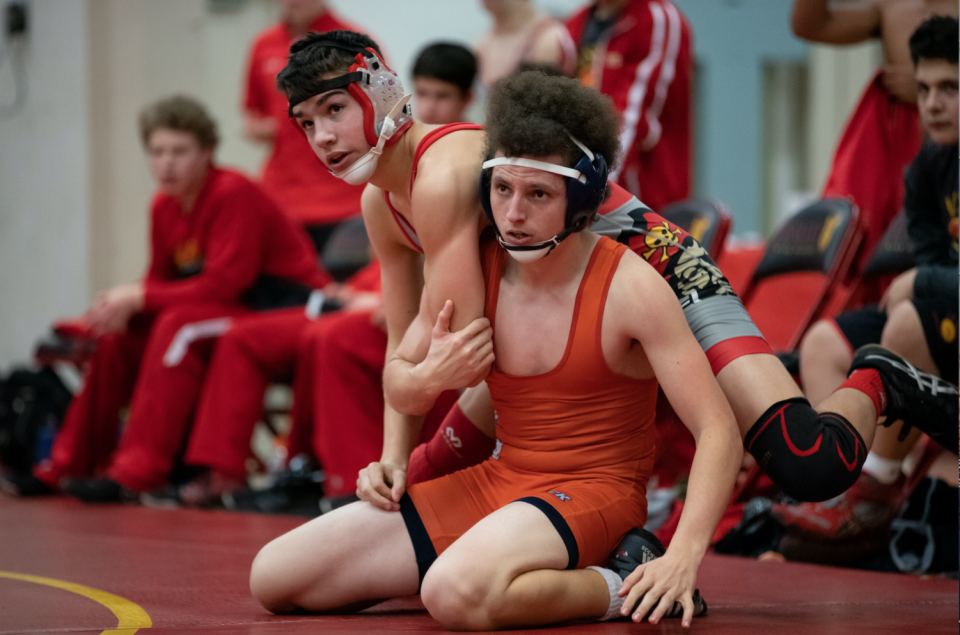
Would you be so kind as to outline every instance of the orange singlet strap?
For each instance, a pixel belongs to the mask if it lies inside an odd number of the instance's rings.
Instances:
[[[564,355],[560,363],[546,374],[553,375],[563,372],[565,367],[576,369],[576,373],[589,373],[613,375],[603,357],[601,342],[602,320],[608,291],[619,262],[628,247],[603,236],[594,248],[580,284],[573,312],[573,317]],[[496,330],[495,320],[505,253],[494,240],[482,246],[482,263],[486,281],[485,315],[489,320],[495,334]]]

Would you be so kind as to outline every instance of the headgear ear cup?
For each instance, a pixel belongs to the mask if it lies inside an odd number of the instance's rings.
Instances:
[[[412,111],[408,104],[410,96],[405,94],[398,76],[390,69],[373,48],[349,44],[333,40],[319,40],[317,44],[354,53],[354,62],[345,74],[333,78],[315,79],[289,97],[289,115],[293,117],[293,106],[319,94],[336,89],[346,89],[361,107],[363,114],[363,128],[366,142],[371,146],[369,151],[340,173],[327,168],[332,175],[354,185],[366,183],[375,172],[379,157],[384,147],[396,142],[413,123]],[[389,118],[391,125],[385,125]]]
[[[363,111],[365,140],[373,147],[378,141],[385,117],[404,96],[404,90],[399,78],[380,57],[374,49],[332,40],[319,40],[316,45],[343,50],[354,54],[354,62],[343,75],[332,78],[314,80],[289,97],[289,115],[293,118],[293,106],[319,94],[344,87],[360,105]],[[397,133],[401,133],[413,124],[412,110],[408,105],[395,120]]]
[[[584,226],[573,231],[579,231],[585,227],[584,219],[588,218],[599,208],[602,203],[607,184],[608,170],[604,157],[598,154],[593,154],[595,160],[591,161],[589,156],[585,155],[579,160],[575,168],[579,172],[586,177],[586,182],[582,182],[577,179],[568,179],[567,194],[567,206],[566,227],[571,228],[582,222]]]

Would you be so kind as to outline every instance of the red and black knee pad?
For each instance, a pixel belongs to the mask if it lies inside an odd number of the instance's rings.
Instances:
[[[793,398],[775,403],[761,416],[748,433],[744,442],[745,449],[751,453],[777,486],[790,497],[802,501],[822,501],[834,497],[847,490],[858,478],[868,451],[861,436],[845,417],[835,413],[818,413],[805,398]]]

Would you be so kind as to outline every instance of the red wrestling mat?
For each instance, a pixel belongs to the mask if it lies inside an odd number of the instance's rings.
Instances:
[[[184,510],[170,511],[131,506],[90,506],[61,498],[18,500],[0,494],[0,635],[64,633],[184,634],[413,633],[441,631],[416,598],[394,600],[357,615],[276,617],[264,612],[250,596],[246,583],[250,564],[260,545],[300,523],[300,519]],[[709,616],[695,620],[691,632],[737,635],[795,633],[850,634],[957,633],[959,584],[955,581],[708,556],[701,567],[699,585],[710,607]],[[525,633],[681,633],[678,620],[668,620],[659,626],[584,622]]]

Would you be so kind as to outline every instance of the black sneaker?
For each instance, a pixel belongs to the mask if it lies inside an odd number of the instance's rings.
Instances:
[[[917,427],[952,453],[957,454],[960,431],[958,424],[958,391],[957,387],[933,375],[921,371],[898,355],[878,345],[866,345],[857,350],[850,368],[851,375],[856,369],[871,368],[879,372],[886,394],[883,414],[887,416],[884,425],[889,426],[899,419],[905,424],[900,435],[902,440],[913,426]]]
[[[640,565],[651,561],[664,555],[666,550],[660,540],[652,533],[642,528],[633,528],[622,538],[608,564],[608,568],[612,570],[624,579]],[[707,611],[707,606],[698,589],[693,592],[694,617],[705,615]],[[664,617],[683,617],[683,608],[680,602],[675,601],[672,608],[665,613]],[[642,600],[642,595],[630,611],[631,615]],[[648,619],[653,609],[643,619]]]
[[[33,497],[49,495],[54,493],[54,490],[44,482],[37,478],[32,474],[13,471],[0,473],[0,490],[13,496],[20,497]]]
[[[105,478],[62,478],[60,484],[62,491],[67,494],[88,503],[105,503],[138,502],[139,494],[122,486],[115,481]]]
[[[320,513],[319,502],[323,494],[324,473],[310,461],[304,460],[300,457],[294,457],[290,463],[290,469],[278,475],[273,484],[265,489],[246,489],[223,493],[221,497],[223,506],[230,511],[291,515],[310,517],[316,517]]]

